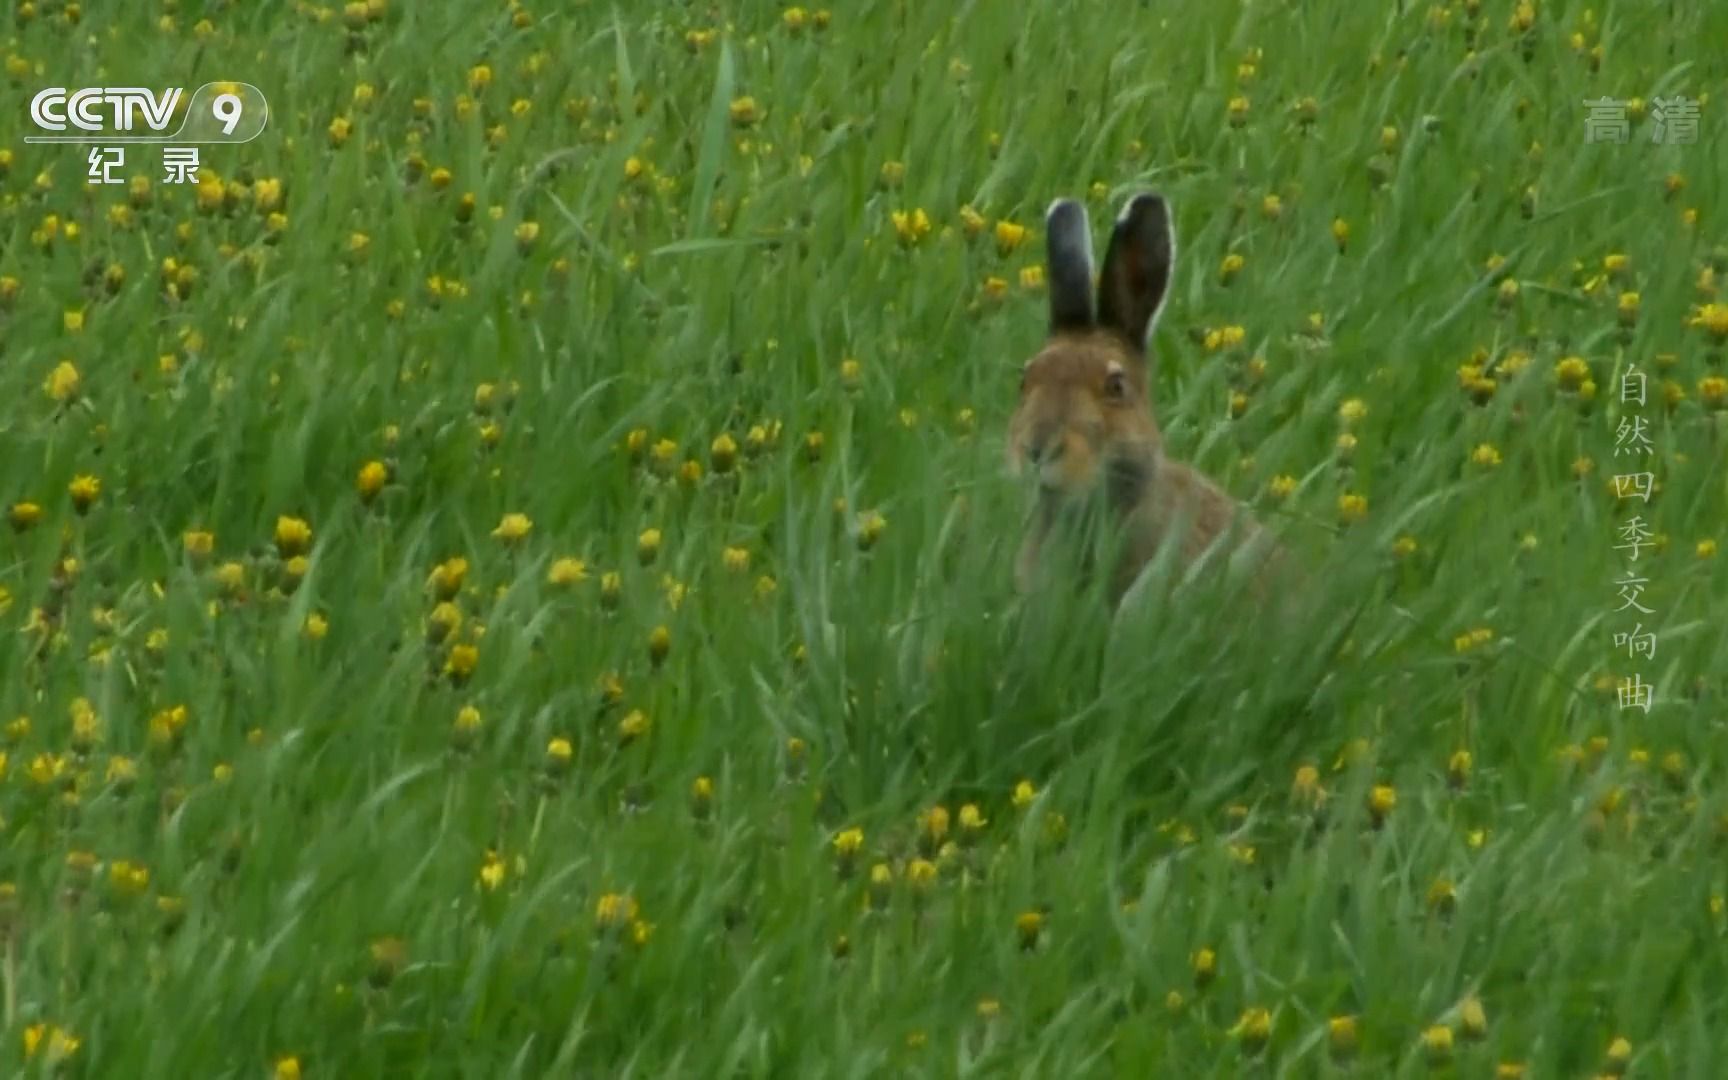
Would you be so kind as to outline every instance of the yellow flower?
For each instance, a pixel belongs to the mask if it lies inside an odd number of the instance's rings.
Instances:
[[[1038,911],[1027,911],[1016,917],[1015,924],[1016,931],[1023,949],[1030,950],[1036,947],[1042,934],[1046,920],[1044,914]]]
[[[648,716],[641,709],[633,709],[618,722],[618,736],[621,745],[629,745],[647,734],[651,726]]]
[[[76,399],[79,394],[81,383],[81,375],[71,360],[63,360],[50,372],[43,385],[44,393],[56,402],[64,404]]]
[[[352,123],[347,117],[339,116],[332,120],[327,130],[330,145],[334,148],[340,148],[347,142],[352,130]]]
[[[1367,414],[1368,410],[1365,402],[1358,398],[1350,398],[1341,404],[1338,411],[1340,419],[1344,424],[1350,424],[1360,420]]]
[[[563,557],[554,561],[549,569],[547,579],[549,584],[556,587],[569,587],[587,580],[589,574],[586,562],[578,557]]]
[[[1012,803],[1016,809],[1023,810],[1032,804],[1037,794],[1036,788],[1030,780],[1022,779],[1016,784],[1012,796]]]
[[[310,546],[312,538],[312,530],[308,523],[297,517],[279,516],[275,528],[275,543],[283,559],[306,553]]]
[[[1632,1047],[1629,1041],[1622,1036],[1616,1036],[1612,1041],[1607,1049],[1604,1070],[1609,1075],[1618,1076],[1624,1074],[1630,1062],[1632,1055]]]
[[[729,107],[729,114],[731,121],[735,126],[743,128],[755,124],[759,118],[759,112],[755,98],[748,96],[743,96],[731,101]]]
[[[327,636],[328,630],[328,622],[325,616],[316,612],[308,614],[304,622],[303,629],[305,636],[312,640],[320,640]]]
[[[893,189],[899,188],[903,182],[906,169],[902,162],[890,160],[883,163],[879,173],[879,181],[884,188]]]
[[[506,877],[507,869],[505,862],[495,851],[488,850],[485,854],[479,873],[479,880],[483,888],[487,891],[496,891],[503,883]]]
[[[460,682],[470,677],[477,666],[479,655],[478,647],[468,644],[461,644],[452,647],[445,663],[445,672],[455,681]]]
[[[1471,460],[1473,464],[1487,468],[1498,466],[1503,461],[1499,452],[1491,443],[1483,443],[1475,447],[1471,454]]]
[[[482,64],[471,68],[468,74],[468,85],[472,93],[481,93],[491,84],[493,74],[490,66]]]
[[[1224,256],[1220,264],[1219,274],[1221,283],[1227,285],[1231,283],[1245,266],[1245,259],[1241,254],[1232,252]]]
[[[436,597],[441,601],[447,601],[456,597],[461,591],[468,569],[468,561],[464,558],[457,556],[446,560],[435,567],[430,576],[429,583]]]
[[[1042,288],[1045,282],[1043,265],[1033,264],[1022,268],[1019,273],[1019,279],[1022,289],[1029,291],[1036,291]]]
[[[1306,809],[1315,810],[1321,808],[1329,797],[1321,783],[1319,770],[1311,764],[1304,764],[1297,769],[1292,786],[1292,800]]]
[[[999,220],[994,227],[994,233],[998,251],[1003,256],[1009,255],[1019,247],[1027,236],[1027,230],[1024,226],[1005,220]]]
[[[123,896],[137,896],[147,890],[150,876],[148,868],[124,859],[116,859],[109,864],[109,875],[110,887],[117,893]]]
[[[862,848],[864,837],[862,829],[857,827],[851,827],[841,831],[834,837],[833,844],[836,856],[843,860],[848,860],[857,854]]]
[[[1467,783],[1472,769],[1473,757],[1469,750],[1461,749],[1453,753],[1448,762],[1448,780],[1452,787],[1461,789]]]
[[[1427,903],[1431,909],[1443,915],[1450,913],[1455,906],[1456,900],[1456,889],[1452,882],[1444,877],[1436,879],[1431,885],[1427,893]]]
[[[702,775],[695,778],[691,786],[691,799],[693,813],[700,818],[706,816],[714,795],[714,785],[712,779],[706,775]]]
[[[465,749],[471,745],[477,735],[482,724],[482,713],[472,705],[465,705],[460,708],[452,725],[451,737],[453,745],[460,750]]]
[[[1365,516],[1367,509],[1367,498],[1359,494],[1347,493],[1339,496],[1337,506],[1340,519],[1346,523],[1360,520]]]
[[[1195,985],[1202,990],[1216,978],[1217,959],[1215,951],[1208,947],[1202,947],[1191,954],[1190,960]]]
[[[1238,95],[1230,99],[1227,105],[1228,122],[1231,127],[1240,128],[1245,124],[1250,108],[1250,100],[1245,96]]]
[[[661,545],[662,537],[661,531],[656,528],[648,528],[639,535],[637,547],[638,561],[645,566],[651,564],[657,556]]]
[[[908,864],[906,877],[909,884],[918,889],[926,889],[935,882],[937,875],[937,869],[934,863],[924,858],[915,858]]]
[[[748,550],[740,547],[728,546],[723,550],[723,564],[728,571],[736,573],[743,573],[748,571],[750,562],[750,554]]]
[[[622,587],[622,578],[620,573],[616,571],[609,571],[602,574],[600,585],[600,602],[603,610],[614,610],[621,601]]]
[[[968,237],[976,236],[981,233],[987,224],[987,219],[979,213],[970,205],[963,205],[959,211],[962,230]]]
[[[26,531],[38,523],[42,516],[42,509],[39,505],[32,502],[25,501],[13,504],[9,511],[8,518],[13,529],[19,532]]]
[[[1485,1010],[1480,1000],[1473,995],[1466,998],[1460,1007],[1459,1021],[1461,1034],[1469,1041],[1480,1041],[1486,1037],[1488,1024]]]
[[[374,460],[366,463],[359,471],[356,481],[357,491],[364,502],[370,503],[381,491],[388,479],[388,469],[382,462]]]
[[[214,535],[207,530],[196,529],[187,531],[183,535],[183,549],[188,556],[197,559],[207,558],[213,551],[214,541]]]
[[[573,758],[574,749],[569,739],[562,737],[554,737],[548,743],[546,750],[547,770],[555,775],[562,774],[569,766]]]
[[[1424,1033],[1422,1039],[1427,1056],[1431,1064],[1438,1065],[1450,1060],[1453,1052],[1454,1036],[1451,1028],[1441,1025],[1429,1027]]]
[[[1247,1052],[1252,1053],[1258,1051],[1269,1041],[1271,1033],[1271,1016],[1269,1011],[1262,1007],[1248,1007],[1242,1014],[1230,1033],[1240,1041]]]
[[[1357,1018],[1352,1015],[1332,1016],[1327,1023],[1329,1049],[1333,1058],[1338,1061],[1344,1061],[1353,1056],[1357,1048],[1359,1039]]]
[[[1702,306],[1694,317],[1689,320],[1689,325],[1702,328],[1708,333],[1719,340],[1728,340],[1728,304],[1709,303]]]
[[[916,208],[910,211],[897,210],[890,213],[891,221],[899,241],[906,246],[914,246],[927,237],[931,231],[933,226],[926,212],[921,208]]]
[[[506,543],[516,543],[526,537],[533,527],[532,520],[525,514],[514,512],[504,514],[499,525],[493,530],[492,535]]]
[[[98,477],[87,475],[78,475],[69,484],[69,491],[75,510],[81,514],[87,511],[99,497],[102,486]]]
[[[714,473],[722,475],[728,473],[733,467],[737,459],[738,445],[729,433],[723,432],[712,441],[710,448],[710,466]]]
[[[860,550],[870,550],[876,543],[886,528],[888,521],[878,512],[873,510],[862,514],[858,525],[857,542]]]
[[[45,1053],[46,1060],[53,1062],[63,1061],[77,1051],[81,1043],[80,1039],[58,1027],[38,1022],[25,1028],[23,1032],[25,1059],[32,1059],[40,1052]]]
[[[937,805],[920,814],[919,823],[919,830],[930,847],[934,848],[946,838],[950,822],[949,811],[943,805]]]
[[[1397,801],[1396,789],[1389,785],[1376,785],[1371,789],[1368,799],[1368,808],[1371,816],[1376,824],[1382,822],[1395,808]]]
[[[595,919],[598,926],[603,930],[610,930],[620,928],[636,919],[639,909],[636,899],[627,894],[605,893],[596,901]]]

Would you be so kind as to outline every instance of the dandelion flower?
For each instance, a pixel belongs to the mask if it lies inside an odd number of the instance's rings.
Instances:
[[[1248,1007],[1243,1013],[1229,1033],[1239,1040],[1246,1052],[1255,1053],[1264,1047],[1270,1039],[1271,1031],[1271,1016],[1269,1011],[1262,1007]]]
[[[1370,815],[1376,825],[1382,824],[1396,806],[1397,800],[1396,789],[1389,785],[1376,785],[1370,791],[1367,802]]]
[[[313,535],[310,525],[301,518],[289,516],[280,516],[276,522],[274,539],[280,555],[284,558],[306,553],[310,547]]]
[[[1486,1038],[1488,1023],[1484,1007],[1479,999],[1473,995],[1466,998],[1460,1007],[1459,1020],[1461,1034],[1469,1041],[1479,1041]]]
[[[554,561],[548,569],[547,583],[555,587],[567,588],[585,582],[589,575],[587,564],[579,557],[563,557]]]
[[[515,544],[525,538],[533,528],[533,523],[527,515],[517,512],[511,512],[504,515],[499,524],[492,532],[492,536],[507,544]]]
[[[754,125],[761,117],[755,98],[748,96],[744,96],[732,100],[729,105],[729,117],[734,126],[744,128]]]
[[[1437,1025],[1429,1028],[1423,1033],[1422,1040],[1426,1055],[1431,1065],[1438,1066],[1450,1061],[1453,1054],[1454,1034],[1451,1028],[1443,1025]]]
[[[1332,1016],[1328,1021],[1327,1028],[1329,1051],[1335,1061],[1342,1062],[1349,1060],[1355,1053],[1359,1044],[1358,1022],[1354,1015]]]
[[[1191,967],[1196,988],[1203,989],[1215,980],[1217,972],[1217,960],[1215,951],[1208,947],[1203,947],[1193,952],[1190,958]]]
[[[101,484],[99,478],[89,475],[79,475],[72,480],[68,488],[76,513],[85,514],[96,501],[100,494]]]
[[[33,527],[42,519],[42,509],[37,503],[22,501],[12,505],[8,513],[8,519],[11,526],[15,531],[22,533]]]
[[[43,385],[44,393],[57,403],[65,404],[77,399],[81,385],[81,376],[76,366],[69,360],[62,360],[49,374]]]
[[[722,432],[710,444],[710,467],[715,474],[723,475],[731,471],[737,459],[738,445],[729,433]]]
[[[1029,951],[1036,948],[1041,938],[1046,922],[1044,914],[1038,911],[1027,911],[1016,917],[1015,924],[1016,932],[1023,950]]]
[[[356,479],[356,487],[362,501],[368,503],[372,502],[383,488],[388,479],[388,469],[382,462],[374,460],[368,462],[360,469]]]

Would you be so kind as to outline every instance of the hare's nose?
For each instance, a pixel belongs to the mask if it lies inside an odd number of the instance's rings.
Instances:
[[[1034,440],[1030,448],[1029,456],[1034,465],[1042,465],[1052,463],[1061,457],[1065,449],[1065,442],[1058,433],[1051,432],[1042,434]]]

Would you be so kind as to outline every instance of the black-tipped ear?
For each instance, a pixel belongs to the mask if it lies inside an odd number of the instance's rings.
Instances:
[[[1051,331],[1084,329],[1093,325],[1093,260],[1087,212],[1081,204],[1071,199],[1059,199],[1051,204],[1046,214],[1047,274],[1051,305]]]
[[[1163,197],[1152,192],[1133,196],[1117,219],[1104,261],[1099,290],[1099,323],[1120,333],[1135,347],[1143,349],[1168,295],[1175,255],[1175,238],[1169,208]]]

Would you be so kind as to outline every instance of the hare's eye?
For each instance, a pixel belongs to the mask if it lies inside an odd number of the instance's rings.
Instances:
[[[1105,385],[1105,391],[1107,398],[1113,401],[1121,401],[1127,397],[1128,388],[1125,373],[1121,371],[1112,371],[1107,374]]]

